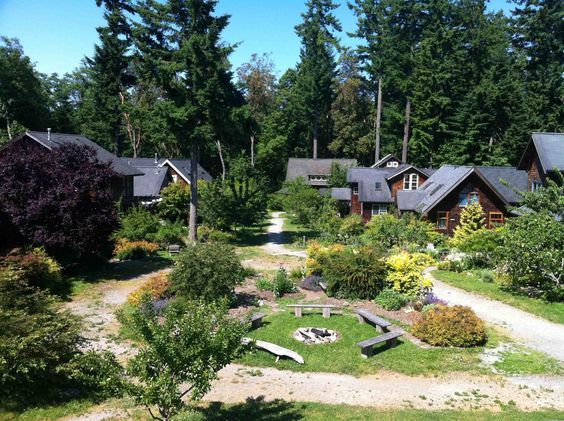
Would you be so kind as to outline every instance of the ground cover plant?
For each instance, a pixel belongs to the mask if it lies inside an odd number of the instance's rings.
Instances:
[[[470,292],[473,292],[505,303],[538,316],[555,322],[564,324],[564,303],[552,302],[547,302],[541,299],[515,294],[506,290],[501,286],[494,282],[484,282],[470,272],[460,273],[438,270],[434,270],[431,275],[444,282]]]
[[[380,334],[369,324],[359,324],[354,315],[333,315],[327,319],[318,314],[311,314],[304,310],[303,317],[297,318],[292,313],[285,311],[265,317],[263,327],[250,332],[247,336],[271,342],[295,351],[304,358],[305,364],[301,365],[289,360],[282,359],[276,363],[275,356],[262,351],[244,354],[239,360],[240,363],[255,366],[268,366],[295,371],[317,372],[324,371],[357,375],[375,373],[381,369],[399,372],[410,375],[440,373],[448,371],[464,371],[478,373],[488,372],[480,364],[481,347],[466,349],[422,349],[405,339],[400,339],[401,343],[395,347],[384,351],[369,359],[362,358],[356,343]],[[295,340],[291,335],[300,327],[324,327],[338,332],[340,336],[339,340],[331,344],[321,345],[306,345]]]

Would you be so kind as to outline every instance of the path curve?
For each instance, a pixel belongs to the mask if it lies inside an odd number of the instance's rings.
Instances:
[[[232,364],[220,371],[218,380],[214,382],[212,390],[205,396],[204,400],[231,403],[245,402],[246,398],[264,396],[265,400],[283,399],[289,401],[300,401],[365,406],[383,409],[411,407],[428,410],[451,409],[470,409],[477,405],[483,409],[499,410],[499,401],[506,405],[511,400],[522,410],[536,410],[544,408],[564,409],[564,383],[561,378],[555,378],[539,376],[508,380],[494,377],[475,376],[464,373],[455,373],[445,376],[409,376],[395,373],[383,372],[376,375],[357,377],[342,374],[318,372],[296,372],[266,368],[250,367]],[[544,384],[550,384],[551,390],[540,386]]]
[[[284,245],[283,230],[283,219],[281,216],[284,212],[273,212],[270,220],[269,221],[270,223],[267,229],[268,242],[262,246],[263,250],[268,253],[274,255],[288,255],[297,257],[306,258],[307,254],[305,251],[291,250]]]
[[[534,315],[498,301],[483,297],[446,284],[433,277],[430,272],[437,268],[431,267],[425,270],[425,275],[432,279],[434,285],[433,290],[437,296],[451,304],[458,304],[471,307],[478,316],[490,323],[504,328],[515,339],[522,342],[526,346],[546,353],[564,362],[564,325],[545,320]]]

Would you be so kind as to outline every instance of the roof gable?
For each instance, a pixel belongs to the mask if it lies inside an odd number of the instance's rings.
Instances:
[[[547,173],[556,168],[561,171],[564,171],[564,133],[546,133],[534,132],[522,156],[517,169],[525,169],[527,159],[533,151],[532,148],[536,151],[543,171]]]
[[[358,183],[358,201],[363,202],[390,203],[393,201],[389,185],[386,179],[390,174],[397,171],[397,168],[351,168],[347,173],[347,183]],[[379,184],[377,188],[377,183]]]
[[[390,154],[387,154],[370,167],[371,168],[383,168],[387,167],[387,163],[391,161],[397,161],[399,166],[401,164],[401,160],[394,155]]]
[[[307,180],[310,175],[322,175],[327,176],[331,174],[331,164],[336,163],[344,167],[355,167],[358,162],[354,159],[320,159],[298,158],[289,158],[288,161],[286,176],[286,181],[291,181],[296,179],[299,177],[303,177]]]

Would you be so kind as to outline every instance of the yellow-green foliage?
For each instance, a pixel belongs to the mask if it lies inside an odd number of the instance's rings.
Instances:
[[[422,273],[423,269],[430,265],[435,261],[429,256],[422,253],[414,253],[400,252],[387,258],[386,262],[389,269],[388,275],[386,281],[395,291],[410,295],[416,295],[421,291],[430,290],[432,287],[432,282],[424,277]]]
[[[341,244],[332,244],[328,246],[323,246],[315,241],[311,241],[308,246],[307,251],[308,257],[305,263],[306,273],[307,275],[318,274],[322,272],[323,259],[327,258],[330,255],[343,252],[346,247]]]
[[[477,317],[471,308],[463,306],[450,306],[439,305],[434,308],[424,313],[422,319],[413,326],[412,333],[420,339],[432,345],[437,346],[471,347],[481,345],[485,343],[487,338],[484,321]]]
[[[154,301],[166,298],[170,295],[169,290],[170,286],[170,282],[165,274],[159,274],[151,277],[140,287],[131,293],[128,297],[128,302],[134,305],[138,305],[146,295],[149,297],[151,301]]]
[[[159,248],[158,244],[150,242],[144,240],[138,241],[131,241],[122,238],[117,241],[114,253],[117,258],[121,260],[128,259],[137,259],[142,258],[153,255],[157,252]]]
[[[450,242],[452,246],[457,247],[469,236],[475,232],[485,227],[484,211],[482,207],[479,203],[474,203],[467,205],[461,213],[460,218],[460,224],[455,228],[453,236]]]
[[[52,258],[47,254],[43,248],[35,248],[30,251],[10,255],[0,259],[0,272],[6,270],[19,272],[21,278],[25,279],[29,286],[49,289],[53,292],[57,292],[64,287],[65,282],[61,273],[61,266]]]

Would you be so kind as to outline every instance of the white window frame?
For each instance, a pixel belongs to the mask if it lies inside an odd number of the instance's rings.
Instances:
[[[309,175],[309,180],[312,181],[327,181],[328,179],[328,177],[324,175]]]
[[[391,168],[397,168],[398,166],[398,162],[396,161],[389,161],[386,163],[386,167]]]
[[[178,180],[178,175],[176,174],[172,174],[172,179],[175,184]]]
[[[538,180],[533,180],[531,184],[531,191],[534,192],[538,191],[539,189],[543,187],[543,183],[542,182]]]
[[[371,215],[373,216],[378,215],[387,214],[388,210],[388,206],[387,204],[377,203],[372,203],[371,211]]]
[[[418,188],[419,184],[419,175],[416,173],[411,173],[407,174],[404,174],[404,178],[403,189],[406,190],[415,190]]]
[[[354,195],[358,195],[358,186],[354,186],[353,188],[352,186],[352,194]]]

